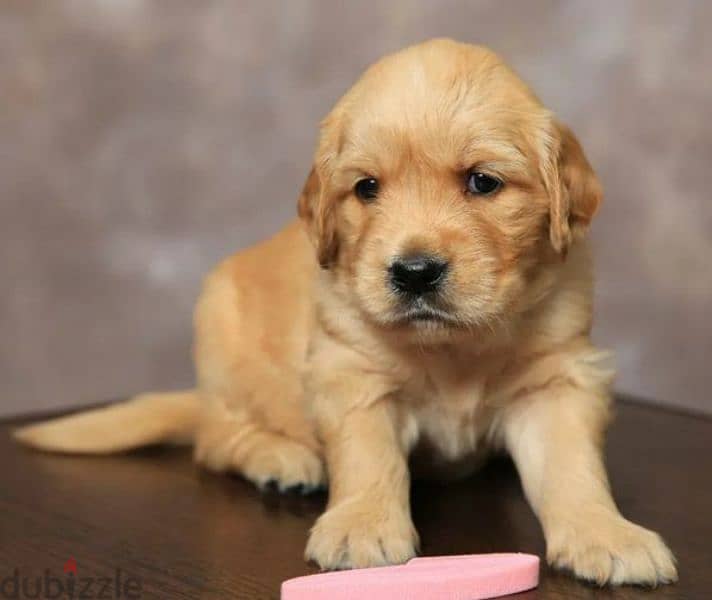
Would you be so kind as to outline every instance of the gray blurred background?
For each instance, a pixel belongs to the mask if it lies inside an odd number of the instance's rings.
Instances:
[[[618,389],[655,402],[711,413],[712,301],[712,48],[712,3],[703,1],[541,0],[320,1],[68,0],[60,1],[2,0],[0,12],[0,415],[89,403],[149,389],[177,388],[191,384],[191,311],[203,275],[217,260],[270,234],[294,215],[296,197],[310,165],[317,122],[370,62],[402,46],[439,35],[488,45],[503,55],[579,135],[607,190],[607,202],[594,228],[599,276],[595,338],[618,353]]]

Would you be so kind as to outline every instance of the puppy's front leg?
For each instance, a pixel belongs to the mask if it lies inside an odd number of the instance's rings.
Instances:
[[[353,407],[343,414],[326,415],[327,409],[320,411],[320,430],[324,442],[329,476],[329,503],[327,511],[319,518],[311,532],[305,555],[308,560],[313,560],[324,569],[356,568],[401,563],[414,556],[418,540],[410,515],[409,494],[409,473],[405,454],[396,431],[393,407],[387,397],[366,406]]]
[[[604,392],[583,390],[572,383],[561,382],[519,400],[505,419],[505,441],[519,471],[525,492],[543,527],[547,544],[547,558],[552,565],[570,570],[580,577],[600,584],[634,584],[653,585],[671,582],[678,578],[672,554],[658,535],[626,520],[619,513],[611,496],[602,456],[602,445],[608,410],[608,400]]]

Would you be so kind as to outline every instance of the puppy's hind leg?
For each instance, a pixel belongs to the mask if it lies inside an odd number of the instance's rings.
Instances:
[[[196,436],[195,461],[210,470],[221,472],[227,471],[239,474],[251,481],[259,488],[264,490],[274,486],[281,492],[297,491],[301,493],[309,493],[323,487],[325,483],[325,471],[318,447],[304,440],[268,428],[255,413],[245,406],[233,407],[222,397],[215,395],[208,399],[208,406],[203,415]]]

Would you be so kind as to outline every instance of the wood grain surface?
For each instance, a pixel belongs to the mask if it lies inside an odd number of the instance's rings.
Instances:
[[[261,600],[278,599],[281,580],[315,572],[315,567],[303,563],[302,554],[310,526],[324,508],[325,495],[309,497],[262,495],[240,478],[210,474],[193,467],[188,448],[152,448],[121,456],[81,458],[41,454],[16,447],[8,437],[12,422],[0,424],[0,585],[17,570],[19,579],[43,576],[46,569],[64,581],[63,567],[70,558],[75,558],[78,578],[92,578],[94,598],[101,578],[111,578],[113,594],[115,578],[139,580],[141,598],[225,598]],[[624,515],[661,533],[679,558],[680,583],[650,591],[633,587],[600,590],[543,567],[539,589],[510,598],[524,599],[706,599],[712,596],[712,421],[622,401],[609,440],[608,461],[616,497]],[[469,480],[447,485],[415,483],[412,494],[414,519],[422,538],[422,552],[427,555],[519,551],[543,555],[544,545],[540,529],[522,494],[517,475],[508,460],[496,460]]]

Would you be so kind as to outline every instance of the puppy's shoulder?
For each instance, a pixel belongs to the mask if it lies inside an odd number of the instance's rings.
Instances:
[[[240,340],[235,339],[235,345],[245,344],[263,337],[265,333],[272,333],[275,339],[283,339],[287,335],[301,333],[309,320],[314,275],[317,269],[310,243],[301,223],[295,220],[271,238],[234,254],[220,262],[204,279],[202,290],[195,309],[194,320],[198,341],[207,330],[214,336],[239,335]]]

